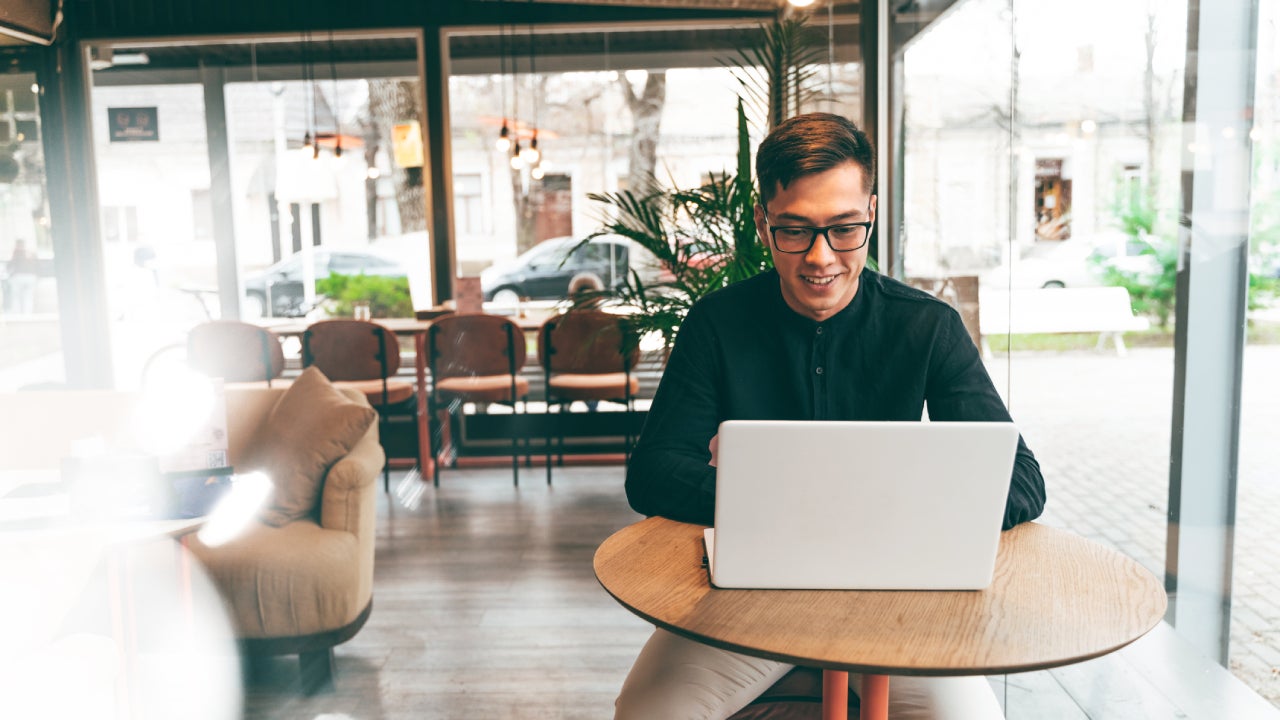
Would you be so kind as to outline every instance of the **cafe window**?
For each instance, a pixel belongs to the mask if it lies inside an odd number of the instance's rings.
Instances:
[[[430,303],[431,258],[427,237],[422,142],[423,127],[416,32],[335,33],[332,39],[294,36],[94,44],[91,99],[98,189],[104,206],[102,235],[113,323],[112,342],[131,344],[117,353],[117,385],[135,386],[149,354],[183,340],[188,328],[235,308],[241,319],[270,323],[289,318],[322,317],[338,305],[323,289],[331,272],[386,276],[381,292],[407,296],[411,271],[427,278],[424,303]],[[309,273],[288,274],[298,254],[340,258]],[[371,306],[373,316],[412,305],[406,301]],[[132,248],[146,246],[151,255],[144,269],[134,262]],[[142,65],[114,63],[121,56],[148,58]]]

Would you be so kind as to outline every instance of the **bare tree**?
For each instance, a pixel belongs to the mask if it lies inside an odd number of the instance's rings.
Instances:
[[[413,120],[421,123],[421,115],[417,100],[417,83],[413,80],[393,80],[371,79],[369,83],[369,112],[372,123],[376,126],[379,142],[391,147],[393,125]],[[422,167],[407,168],[395,167],[393,180],[402,233],[426,230],[426,210]]]
[[[627,189],[637,192],[653,183],[656,164],[657,147],[660,137],[660,125],[665,99],[666,78],[665,71],[648,71],[643,90],[638,94],[624,74],[619,75],[618,81],[632,115],[634,131],[633,141],[629,153],[629,168]]]

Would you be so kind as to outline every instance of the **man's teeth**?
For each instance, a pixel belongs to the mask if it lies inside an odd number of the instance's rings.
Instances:
[[[807,283],[815,285],[827,285],[834,281],[834,276],[819,278],[804,276],[803,278]]]

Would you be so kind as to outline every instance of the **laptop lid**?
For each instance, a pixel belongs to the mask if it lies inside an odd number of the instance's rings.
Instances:
[[[724,588],[795,589],[980,589],[990,584],[1019,433],[1012,423],[986,422],[727,421],[719,428],[714,542],[708,553],[712,585]]]

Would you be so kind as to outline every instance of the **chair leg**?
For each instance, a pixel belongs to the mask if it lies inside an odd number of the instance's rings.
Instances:
[[[385,415],[382,409],[379,409],[379,436],[383,444],[384,452],[384,466],[383,470],[384,478],[384,493],[389,495],[389,483],[390,455],[386,451],[386,432],[387,424],[385,420]]]
[[[324,650],[301,653],[299,657],[300,677],[300,687],[303,694],[309,696],[324,692],[330,692],[334,690],[333,677],[333,648],[328,648]]]
[[[513,486],[518,488],[519,482],[519,440],[520,434],[516,403],[513,401],[512,405],[511,444],[513,479]]]
[[[546,407],[544,416],[546,422],[544,423],[545,437],[544,449],[546,454],[546,477],[547,485],[551,485],[552,479],[552,458],[554,449],[552,443],[552,429],[551,427],[552,417],[550,408],[552,403],[550,395],[548,393]],[[557,413],[557,420],[560,418]]]
[[[565,403],[561,403],[558,407],[557,412],[558,442],[557,467],[563,467],[565,442],[565,430],[564,423]],[[572,400],[568,404],[572,409]]]
[[[438,407],[433,410],[432,417],[438,426],[438,433],[430,433],[431,457],[433,461],[433,486],[438,488],[439,484],[440,469],[441,463],[439,446],[443,444],[443,440],[444,424],[451,422],[451,413],[446,413],[443,422],[440,421],[440,413]]]

